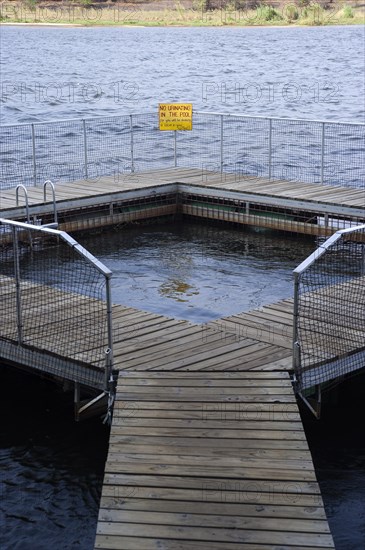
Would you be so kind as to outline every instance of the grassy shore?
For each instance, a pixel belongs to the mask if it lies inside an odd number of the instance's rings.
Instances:
[[[177,0],[168,7],[162,7],[158,3],[146,6],[142,3],[126,3],[107,5],[88,4],[88,0],[82,5],[77,5],[72,2],[52,5],[39,3],[34,0],[28,0],[21,2],[1,3],[0,8],[0,21],[4,23],[89,26],[204,26],[208,27],[231,26],[312,26],[335,25],[360,25],[365,23],[365,7],[348,4],[341,2],[331,5],[326,9],[319,4],[310,1],[307,5],[295,5],[295,1],[274,5],[265,4],[253,9],[240,8],[238,3],[232,2],[223,8],[206,10],[203,3],[198,0],[189,7],[184,6]]]

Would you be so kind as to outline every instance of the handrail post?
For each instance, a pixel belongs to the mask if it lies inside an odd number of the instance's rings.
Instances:
[[[324,155],[325,141],[325,124],[326,123],[322,122],[321,142],[321,167],[320,182],[323,186],[324,182],[324,161],[325,153]]]
[[[25,202],[27,221],[27,223],[30,224],[30,215],[29,208],[28,193],[26,187],[22,184],[18,184],[16,188],[16,206],[19,206],[19,189],[22,189],[24,192]]]
[[[177,165],[177,132],[175,129],[174,134],[174,166],[176,169]]]
[[[268,149],[269,147],[268,154],[268,174],[269,180],[271,180],[272,174],[272,120],[270,117],[269,122],[269,138]]]
[[[86,123],[85,119],[82,120],[83,126],[83,133],[84,153],[84,163],[85,179],[88,179],[88,165],[87,146],[87,134]]]
[[[112,309],[111,286],[111,280],[110,276],[105,276],[106,286],[106,294],[107,316],[107,333],[108,347],[106,355],[105,382],[105,391],[110,391],[110,384],[112,381],[112,374],[114,358],[113,355],[113,324]]]
[[[37,186],[37,172],[36,157],[35,138],[35,130],[34,123],[31,124],[32,145],[32,151],[33,171],[33,180],[34,186]]]
[[[20,275],[19,253],[18,244],[17,228],[14,226],[12,227],[13,241],[14,265],[14,270],[16,290],[16,307],[17,327],[18,342],[21,346],[23,342],[23,330],[22,317],[21,298]]]
[[[223,143],[224,137],[224,116],[222,113],[220,116],[220,173],[223,174],[224,160],[224,147]]]
[[[294,293],[293,316],[293,366],[294,374],[297,375],[299,367],[300,369],[298,351],[299,353],[298,330],[299,305],[299,291],[300,275],[298,272],[294,272]]]
[[[133,173],[135,172],[134,161],[134,143],[133,124],[133,115],[130,115],[130,149],[131,169],[131,173]]]

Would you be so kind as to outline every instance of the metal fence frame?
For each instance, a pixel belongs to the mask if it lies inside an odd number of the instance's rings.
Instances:
[[[365,225],[357,225],[359,226],[339,230],[330,237],[309,256],[293,271],[294,275],[294,303],[293,336],[293,365],[295,386],[296,390],[315,414],[319,417],[320,411],[320,383],[336,378],[334,375],[329,376],[326,372],[317,377],[314,386],[310,386],[304,380],[304,374],[312,369],[316,368],[316,363],[312,366],[303,366],[302,356],[303,344],[303,339],[300,335],[303,330],[300,326],[301,311],[300,304],[300,291],[301,279],[311,267],[315,265],[318,260],[331,250],[334,245],[350,235],[360,231],[365,233]],[[313,407],[313,402],[309,402],[303,395],[303,391],[311,388],[316,390],[316,397]],[[364,349],[358,348],[353,350],[355,355],[365,362],[365,340],[364,343]],[[339,361],[347,358],[345,357],[334,358],[328,359],[327,363],[339,369],[340,368]],[[354,368],[348,368],[348,371],[342,367],[337,373],[337,377],[349,372],[353,372]],[[364,236],[361,242],[363,249],[362,251],[363,263],[365,258],[365,245]],[[329,284],[326,289],[331,288]],[[342,323],[339,318],[339,325]],[[350,280],[355,280],[355,276]],[[354,331],[358,327],[354,327]]]
[[[194,111],[193,132],[158,131],[158,113],[152,112],[94,118],[70,119],[0,126],[0,131],[6,144],[6,132],[16,127],[27,144],[26,151],[19,152],[20,146],[12,143],[10,149],[16,149],[16,154],[23,154],[22,160],[27,157],[29,181],[21,181],[21,170],[17,180],[10,187],[21,183],[27,185],[41,185],[41,180],[54,178],[54,174],[41,174],[42,162],[39,157],[46,153],[38,151],[39,145],[43,145],[49,137],[46,131],[63,132],[68,133],[68,125],[77,124],[77,135],[69,136],[69,140],[76,140],[72,148],[74,159],[64,159],[53,140],[58,138],[51,134],[48,145],[54,148],[53,154],[57,161],[68,162],[71,174],[73,162],[77,164],[78,177],[72,179],[94,178],[93,165],[97,166],[100,151],[108,151],[108,140],[123,136],[123,169],[130,173],[141,171],[138,163],[143,163],[143,170],[151,164],[151,168],[188,167],[200,167],[205,164],[219,174],[225,171],[259,176],[270,179],[284,179],[329,184],[336,178],[336,172],[333,168],[333,160],[337,158],[345,174],[349,173],[350,186],[365,187],[365,156],[355,162],[348,156],[354,145],[361,151],[365,148],[365,124],[257,116],[229,113]],[[306,148],[306,166],[295,165],[290,157],[296,158]],[[355,186],[351,182],[351,171],[355,169],[354,164],[361,164],[355,168],[360,171],[358,176],[359,182]],[[258,149],[260,145],[260,161],[256,164],[254,155],[248,154],[249,148]],[[98,176],[107,175],[112,170],[102,165]],[[114,133],[102,137],[109,124]],[[0,187],[6,188],[6,171]],[[9,160],[9,154],[4,147],[6,164]],[[118,166],[118,154],[111,161]],[[235,132],[233,141],[230,131]],[[250,167],[250,163],[260,165]],[[310,162],[316,167],[309,167]]]
[[[28,232],[31,244],[32,232],[36,232],[51,236],[62,240],[69,247],[84,259],[94,269],[101,274],[105,281],[106,302],[107,336],[107,349],[104,349],[106,358],[106,362],[104,372],[104,391],[109,392],[113,378],[113,336],[112,313],[111,282],[112,272],[101,262],[96,258],[66,232],[55,229],[49,226],[39,226],[15,221],[8,219],[0,218],[0,224],[8,227],[12,234],[12,245],[14,261],[14,281],[16,289],[16,312],[17,340],[16,344],[21,347],[23,346],[23,319],[22,304],[21,281],[18,242],[18,231]]]

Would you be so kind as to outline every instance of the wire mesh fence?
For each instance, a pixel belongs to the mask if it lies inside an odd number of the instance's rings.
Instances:
[[[16,362],[27,364],[30,350],[46,354],[45,366],[34,366],[65,379],[80,381],[80,365],[88,365],[90,369],[85,377],[89,385],[104,379],[100,374],[110,367],[111,329],[108,302],[110,272],[66,233],[47,228],[34,226],[0,219],[0,297],[2,321],[0,331],[0,348],[10,343],[16,346],[13,356]]]
[[[144,113],[91,119],[36,123],[0,127],[0,155],[1,161],[0,190],[20,185],[41,185],[44,180],[50,178],[56,182],[69,182],[84,179],[97,179],[103,176],[112,176],[120,178],[123,174],[175,167],[194,168],[220,173],[224,171],[261,178],[281,179],[295,182],[316,183],[362,188],[365,184],[365,125],[257,117],[204,112],[193,112],[193,131],[159,131],[158,113]]]
[[[298,391],[315,386],[363,367],[365,363],[365,224],[355,227],[342,230],[334,234],[295,270],[294,337],[294,365]]]

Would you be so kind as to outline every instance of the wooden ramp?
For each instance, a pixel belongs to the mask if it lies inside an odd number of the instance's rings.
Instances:
[[[96,549],[147,550],[226,550],[334,548],[308,447],[288,374],[284,372],[263,372],[251,371],[230,373],[195,372],[122,372],[119,379],[95,543]]]

